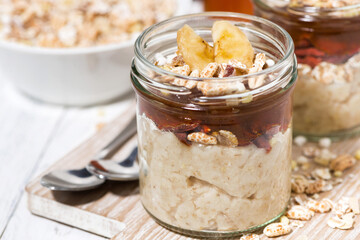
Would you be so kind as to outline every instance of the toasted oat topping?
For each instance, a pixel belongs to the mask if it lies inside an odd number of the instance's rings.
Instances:
[[[186,76],[197,77],[204,79],[233,77],[260,72],[265,68],[273,66],[276,62],[271,59],[267,59],[267,56],[263,53],[254,54],[254,50],[246,36],[239,28],[225,21],[214,22],[212,31],[214,46],[212,46],[199,36],[190,26],[186,25],[177,32],[177,38],[178,50],[174,56],[172,56],[170,60],[159,53],[155,55],[155,65],[178,74]],[[196,87],[204,96],[218,96],[245,92],[247,90],[255,89],[263,86],[266,82],[265,76],[260,76],[245,80],[241,80],[232,82],[216,83],[208,81],[193,81],[189,84],[183,80],[170,81],[160,79],[160,82],[165,82],[177,86],[181,86],[192,90]],[[179,71],[185,66],[189,66],[190,72]],[[241,103],[246,103],[249,101],[244,101]],[[161,77],[167,79],[167,76]]]
[[[109,0],[59,0],[55,1],[49,0],[9,0],[7,1],[0,1],[0,38],[33,46],[57,48],[72,47],[83,47],[113,43],[117,43],[131,39],[133,34],[139,32],[153,24],[169,17],[174,14],[174,0]]]

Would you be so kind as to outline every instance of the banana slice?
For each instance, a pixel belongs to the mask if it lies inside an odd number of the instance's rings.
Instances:
[[[251,44],[245,34],[237,27],[226,21],[218,21],[214,23],[212,30],[212,35],[214,43],[215,61],[218,63],[228,63],[230,60],[235,59],[243,63],[249,68],[251,68],[253,64],[254,54],[254,50]]]
[[[214,51],[212,47],[204,40],[198,35],[194,31],[190,26],[184,25],[177,33],[177,41],[179,54],[182,56],[186,64],[189,65],[192,71],[197,70],[202,71],[209,63],[214,62]]]

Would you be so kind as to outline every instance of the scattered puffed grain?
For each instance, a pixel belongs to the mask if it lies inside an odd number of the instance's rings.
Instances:
[[[349,198],[349,204],[351,209],[353,213],[358,214],[356,215],[360,214],[359,201],[359,199],[354,197],[350,197],[352,198]]]
[[[299,156],[297,159],[297,163],[300,164],[304,164],[309,162],[309,159],[304,156]]]
[[[319,146],[323,148],[328,148],[330,147],[332,142],[330,138],[321,138],[319,141]]]
[[[294,138],[294,143],[298,146],[300,147],[304,145],[307,141],[306,137],[300,135]]]

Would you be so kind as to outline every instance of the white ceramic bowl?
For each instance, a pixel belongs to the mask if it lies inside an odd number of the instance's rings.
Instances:
[[[134,55],[133,50],[134,38],[130,41],[114,44],[85,48],[56,49],[33,47],[10,42],[0,41],[0,71],[3,77],[12,82],[22,92],[32,97],[43,101],[57,104],[77,106],[85,106],[107,102],[117,98],[131,89],[129,77],[131,61]],[[190,9],[192,0],[178,0],[178,6],[176,15],[184,14]]]

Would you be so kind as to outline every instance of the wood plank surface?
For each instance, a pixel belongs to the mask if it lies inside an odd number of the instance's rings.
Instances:
[[[39,180],[43,173],[29,184],[26,189],[28,196],[28,206],[33,213],[57,221],[116,240],[151,239],[173,239],[179,240],[192,239],[166,230],[153,221],[145,211],[140,203],[138,183],[136,181],[127,183],[108,182],[98,189],[81,193],[53,192],[41,186]],[[66,169],[83,167],[93,155],[124,127],[134,113],[134,106],[125,112],[129,114],[117,118],[92,137],[49,168],[45,173],[58,168]],[[342,239],[351,240],[360,239],[360,229],[359,216],[357,216],[354,230],[333,230],[325,224],[331,214],[317,214],[310,222],[304,222],[306,226],[297,229],[287,236],[276,238],[283,239],[296,240],[299,236],[304,235],[313,240]],[[360,182],[358,177],[360,173],[360,162],[355,167],[345,172],[343,183],[335,187],[332,191],[321,193],[319,197],[327,197],[336,202],[343,196],[348,196],[360,198]],[[337,153],[351,153],[360,148],[360,139],[354,139],[332,144],[332,150]],[[132,138],[114,157],[119,159],[127,155],[136,143],[136,139]],[[299,149],[294,147],[293,154],[294,159],[299,153]],[[262,235],[262,239],[269,239]]]

